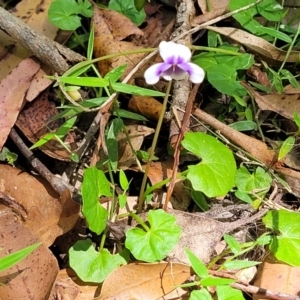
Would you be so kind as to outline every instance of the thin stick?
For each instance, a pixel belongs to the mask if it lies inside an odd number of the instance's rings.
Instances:
[[[176,146],[175,144],[174,159],[173,168],[171,180],[167,190],[167,193],[164,205],[164,210],[167,211],[167,206],[172,194],[176,181],[176,176],[178,168],[179,163],[180,151],[180,145],[189,122],[190,117],[193,106],[194,101],[197,91],[199,87],[199,84],[196,84],[191,91],[187,102],[186,107],[183,118],[182,125],[180,128],[180,131],[177,137]]]

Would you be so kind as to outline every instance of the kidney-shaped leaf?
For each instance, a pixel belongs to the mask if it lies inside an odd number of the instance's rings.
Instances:
[[[69,258],[70,265],[75,271],[81,280],[88,282],[94,282],[98,283],[103,282],[108,275],[115,269],[121,265],[127,264],[126,263],[125,259],[118,254],[114,255],[110,254],[107,249],[102,249],[99,253],[95,250],[90,239],[77,241],[70,249],[69,252],[70,260]]]
[[[201,191],[209,197],[223,196],[233,187],[236,170],[236,165],[232,151],[223,144],[213,137],[203,133],[198,132],[196,133],[187,133],[182,143],[183,147],[202,159],[202,161],[196,165],[189,166],[187,177],[192,184],[194,190]]]
[[[181,228],[176,224],[176,218],[160,209],[153,211],[149,211],[148,216],[148,220],[150,224],[150,229],[146,231],[140,228],[135,228],[129,229],[126,233],[126,237],[125,246],[129,249],[136,259],[148,262],[152,262],[159,261],[166,257],[178,242],[180,237],[181,232]]]
[[[276,211],[269,211],[263,219],[265,226],[281,233],[281,235],[273,238],[269,247],[276,257],[276,258],[289,264],[293,266],[300,266],[300,234],[299,230],[300,214],[297,212],[293,212],[282,210]]]

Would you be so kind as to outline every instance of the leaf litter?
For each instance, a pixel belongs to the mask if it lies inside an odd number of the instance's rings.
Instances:
[[[0,252],[1,256],[7,254],[8,250],[17,250],[36,241],[43,241],[44,245],[31,256],[32,261],[27,259],[15,270],[22,274],[10,280],[10,285],[0,287],[9,299],[15,285],[20,286],[18,300],[37,294],[43,282],[43,290],[39,299],[48,298],[58,272],[58,268],[56,260],[47,247],[53,244],[56,238],[71,230],[78,219],[79,205],[71,200],[71,195],[67,190],[59,195],[44,181],[15,168],[0,165],[0,177],[2,198],[11,199],[15,206],[11,212],[4,207],[1,222],[1,229],[10,234],[14,233],[22,243],[10,246],[6,244],[11,235],[2,236],[1,246],[5,245],[4,250]],[[33,143],[49,131],[49,120],[58,112],[46,93],[36,97],[50,83],[48,79],[39,87],[41,77],[33,79],[40,66],[29,60],[24,60],[12,72],[8,75],[0,82],[5,96],[2,100],[3,124],[0,139],[2,149],[11,128],[15,123],[29,141]],[[113,296],[120,300],[138,296],[144,299],[154,299],[164,296],[177,285],[182,283],[191,276],[187,264],[171,263],[159,263],[157,264],[131,264],[116,269],[103,283],[100,299],[108,299]],[[148,20],[150,27],[157,30],[148,41],[143,38],[149,29],[142,30],[126,18],[118,13],[94,6],[95,38],[94,52],[96,57],[146,48],[149,44],[155,47],[159,42],[158,30],[167,33],[163,40],[168,40],[171,33],[170,29],[163,28],[162,21],[155,14],[162,16],[162,10],[156,8]],[[209,263],[216,247],[223,235],[239,227],[241,223],[228,222],[224,223],[196,215],[169,210],[175,216],[183,231],[182,239],[170,255],[179,260],[188,263],[183,249],[188,246],[204,263]],[[295,188],[299,180],[298,168],[289,169],[284,160],[276,163],[276,151],[269,149],[266,143],[254,137],[239,133],[197,109],[193,114],[213,128],[265,165],[280,173],[296,180]],[[271,65],[277,65],[283,62],[298,63],[299,51],[291,51],[287,57],[287,52],[280,49],[263,39],[240,29],[227,27],[205,27],[237,43],[255,55],[258,60],[262,59]],[[295,111],[299,114],[298,90],[289,91],[285,89],[285,95],[275,92],[263,94],[247,86],[260,109],[275,112],[290,120],[294,120]],[[132,134],[132,149],[123,132],[119,133],[117,138],[120,154],[117,167],[130,170],[136,159],[134,152],[142,148],[147,136],[154,132],[152,128],[133,123],[124,127]],[[98,64],[100,72],[103,76],[116,67],[126,63],[127,71],[122,76],[122,80],[146,55],[139,53],[102,60]],[[161,108],[160,102],[153,98],[134,96],[130,101],[129,108],[149,119],[156,120]],[[154,185],[171,176],[172,160],[166,162],[155,162],[150,166],[149,181]],[[70,161],[68,153],[56,140],[54,145],[49,142],[42,150],[48,155],[56,160]],[[74,300],[80,289],[83,294],[88,287],[92,287],[89,295],[95,296],[100,294],[92,285],[75,287],[66,292],[66,286],[56,281],[56,292],[68,295]],[[183,198],[184,210],[191,205],[191,199],[185,189],[190,189],[179,179],[179,187],[174,192],[174,196]],[[208,3],[199,0],[199,5],[205,18],[211,8],[217,15],[219,8],[223,10],[227,3],[220,8],[215,2],[209,10],[204,5]],[[74,146],[79,137],[72,133],[67,136],[66,143]],[[68,282],[73,277],[70,286],[79,279],[65,274]],[[43,256],[43,265],[39,265],[39,256]],[[47,11],[48,1],[40,11]],[[57,125],[50,130],[58,129],[59,123],[52,122]],[[24,98],[33,103],[25,105]],[[259,273],[261,277],[266,278],[270,276]],[[38,24],[37,19],[33,18],[32,23]],[[20,80],[25,82],[20,90]],[[30,82],[34,92],[29,92]],[[31,269],[31,274],[21,271]],[[158,193],[163,197],[163,188]],[[258,285],[268,285],[259,281]],[[32,73],[26,75],[28,68]],[[36,278],[38,272],[43,275]],[[32,278],[29,284],[27,277]],[[7,89],[12,94],[6,94]],[[129,285],[134,281],[134,286]],[[285,292],[294,293],[290,290]]]

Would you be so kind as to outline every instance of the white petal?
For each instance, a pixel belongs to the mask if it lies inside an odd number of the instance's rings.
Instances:
[[[203,69],[197,65],[193,63],[187,62],[189,63],[179,64],[178,67],[187,72],[190,76],[190,80],[194,83],[200,83],[204,80],[205,76],[205,73]]]
[[[170,42],[162,41],[159,46],[159,49],[160,55],[164,61],[166,61],[171,57],[179,57],[179,56],[184,60],[182,61],[187,62],[190,60],[191,56],[191,52],[189,48],[184,45],[180,44],[177,44],[173,42]]]
[[[151,66],[145,71],[144,76],[147,83],[148,84],[154,84],[158,82],[160,76],[164,70],[160,70],[163,66],[164,68],[164,63],[158,63]]]

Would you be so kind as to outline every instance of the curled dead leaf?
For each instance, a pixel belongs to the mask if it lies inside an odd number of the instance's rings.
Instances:
[[[246,84],[243,84],[253,96],[256,102],[261,110],[266,110],[273,111],[287,118],[292,120],[295,112],[300,115],[300,94],[280,94],[276,93],[268,94],[263,95],[255,91],[253,88]]]
[[[1,150],[5,141],[19,114],[21,108],[24,104],[24,99],[33,77],[38,71],[40,68],[40,64],[30,58],[23,61],[8,75],[1,81],[0,86],[0,104],[1,108],[0,113],[0,150]]]
[[[131,35],[137,35],[142,36],[143,32],[126,17],[118,12],[107,9],[102,9],[95,5],[94,6],[94,11],[93,20],[95,28],[94,53],[96,58],[108,55],[141,49],[141,48],[128,41],[124,41],[125,38]],[[99,61],[98,66],[103,76],[113,69],[124,64],[127,65],[127,69],[123,75],[123,77],[144,57],[144,53],[135,53],[137,54],[123,55]]]
[[[0,165],[0,179],[2,186],[2,190],[13,199],[17,203],[24,207],[28,215],[23,225],[38,237],[46,246],[50,246],[57,237],[70,230],[74,225],[78,219],[79,205],[72,200],[69,191],[67,191],[60,196],[56,194],[48,183],[40,177],[34,177],[16,168],[6,165]]]
[[[277,48],[262,38],[256,36],[245,31],[239,29],[227,27],[219,27],[207,26],[206,28],[213,31],[225,36],[242,45],[267,62],[273,64],[277,64],[283,61],[287,58],[286,62],[295,63],[299,61],[299,51],[291,51],[287,57],[287,53],[287,52]]]
[[[131,111],[132,109],[132,111],[140,114],[151,120],[158,120],[162,107],[162,104],[154,98],[153,97],[139,96],[132,96],[132,97],[129,102],[128,106]]]

